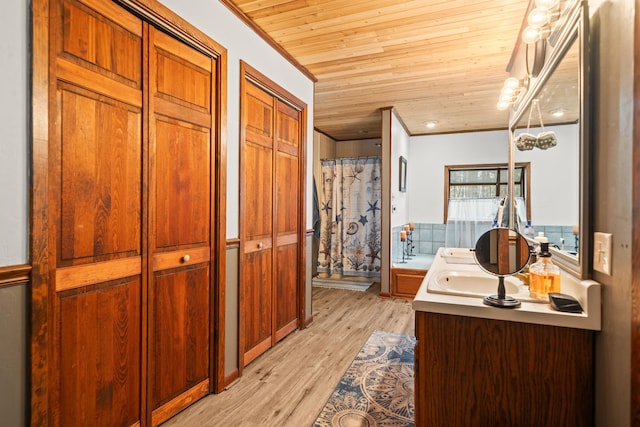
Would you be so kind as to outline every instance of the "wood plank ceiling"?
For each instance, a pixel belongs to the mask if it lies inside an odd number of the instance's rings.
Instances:
[[[508,74],[506,70],[529,4],[528,0],[291,0],[230,0],[234,5],[314,76],[317,80],[315,87],[314,127],[337,141],[381,137],[380,107],[394,107],[412,135],[507,128],[509,112],[497,110],[496,103],[503,83]],[[437,121],[436,127],[429,128],[424,125],[429,121]]]

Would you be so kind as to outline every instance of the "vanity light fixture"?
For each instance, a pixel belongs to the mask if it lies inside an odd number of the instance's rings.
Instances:
[[[518,78],[514,77],[508,77],[505,81],[502,88],[498,101],[497,108],[502,111],[508,109],[518,98],[521,93],[524,86]]]
[[[522,41],[526,44],[533,44],[540,40],[546,39],[551,34],[551,24],[559,17],[558,4],[558,0],[536,0],[535,4],[536,6],[529,14],[527,18],[528,25],[524,30],[522,34]]]

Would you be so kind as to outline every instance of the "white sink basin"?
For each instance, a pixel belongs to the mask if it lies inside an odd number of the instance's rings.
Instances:
[[[472,297],[481,297],[497,294],[499,278],[481,271],[473,271],[451,270],[445,269],[439,271],[431,277],[427,285],[427,292],[436,293]],[[528,289],[519,279],[511,276],[504,277],[506,294],[522,301],[541,302],[530,297]]]
[[[476,263],[473,251],[469,248],[443,248],[441,251],[441,255],[445,262],[449,264],[474,264]]]

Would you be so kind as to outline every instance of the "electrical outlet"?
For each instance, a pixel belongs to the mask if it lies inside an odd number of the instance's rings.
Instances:
[[[612,244],[612,234],[608,233],[594,232],[594,247],[593,268],[598,271],[611,276],[611,266],[612,258],[611,260]]]

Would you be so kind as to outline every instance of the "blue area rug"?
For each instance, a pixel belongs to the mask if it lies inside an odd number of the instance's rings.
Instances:
[[[414,426],[414,355],[415,337],[381,331],[374,331],[343,376],[324,408],[315,422],[313,427],[349,427],[382,426],[389,427]]]

